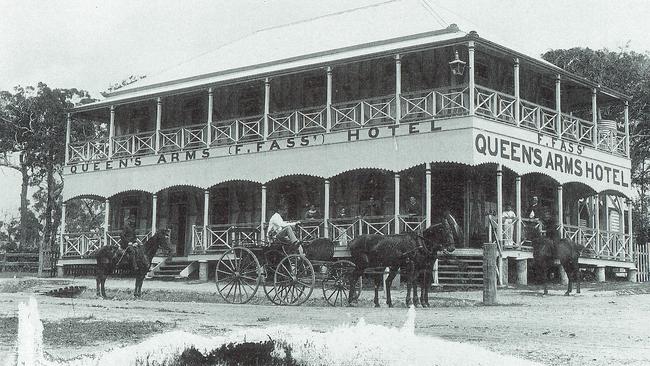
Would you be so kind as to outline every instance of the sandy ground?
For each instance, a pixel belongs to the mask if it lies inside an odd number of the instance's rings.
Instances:
[[[338,324],[355,322],[362,316],[367,323],[401,327],[405,319],[404,292],[398,290],[393,297],[401,303],[394,309],[371,307],[369,290],[363,293],[363,299],[357,307],[335,308],[326,306],[319,298],[321,294],[315,291],[309,304],[298,307],[283,307],[270,305],[262,299],[251,305],[231,305],[220,303],[213,283],[145,281],[143,300],[134,301],[128,296],[134,280],[109,279],[107,285],[114,300],[96,299],[92,290],[75,299],[55,298],[42,295],[47,290],[69,285],[94,287],[94,279],[61,280],[26,278],[0,279],[0,359],[4,359],[14,343],[18,303],[26,301],[30,296],[36,296],[45,329],[45,350],[50,357],[64,359],[134,343],[152,334],[174,329],[206,335],[218,335],[238,327],[257,327],[278,324],[298,324],[321,332]],[[481,306],[482,292],[433,292],[434,307],[417,311],[416,334],[440,337],[449,340],[472,343],[502,354],[508,354],[552,365],[650,365],[650,284],[610,283],[606,284],[586,284],[582,294],[563,297],[564,287],[558,285],[551,288],[549,296],[541,296],[541,291],[535,287],[499,289],[497,306]]]

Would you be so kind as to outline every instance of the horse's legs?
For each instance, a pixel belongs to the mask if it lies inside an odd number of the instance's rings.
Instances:
[[[428,295],[429,289],[431,285],[432,279],[432,271],[427,267],[424,271],[422,275],[422,286],[421,290],[422,294],[420,300],[421,303],[423,307],[429,307]]]
[[[561,265],[567,275],[568,281],[568,287],[566,293],[565,291],[565,296],[569,296],[573,289],[573,280],[574,274],[573,269],[570,263],[561,263]]]
[[[386,291],[386,303],[387,303],[389,307],[393,307],[390,289],[393,281],[397,274],[399,267],[390,267],[390,271],[388,276],[385,281]],[[381,280],[381,275],[379,277]]]
[[[101,279],[101,295],[103,298],[107,298],[105,290],[105,283],[107,278],[108,277],[104,275]]]
[[[100,284],[101,280],[100,279],[100,275],[98,274],[96,274],[96,295],[97,297],[101,296],[100,288]]]
[[[574,271],[574,273],[576,284],[576,293],[580,293],[581,280],[581,276],[580,269],[578,263],[576,263],[576,267]]]
[[[379,287],[381,286],[382,278],[382,274],[377,274],[373,276],[374,288],[374,303],[375,307],[380,307],[379,300]]]
[[[351,278],[349,280],[350,285],[348,301],[349,306],[353,301],[356,301],[355,297],[356,295],[354,292],[357,282],[362,274],[363,273],[363,269],[359,269],[355,268],[350,274]]]
[[[135,286],[133,294],[135,298],[139,297],[138,295],[138,291],[139,285],[138,287],[139,282],[139,278],[137,277],[136,276],[135,282]]]

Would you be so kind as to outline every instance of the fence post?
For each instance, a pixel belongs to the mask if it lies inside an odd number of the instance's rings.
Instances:
[[[496,268],[497,250],[497,243],[486,243],[483,247],[483,301],[484,305],[495,305],[497,301],[497,272]]]

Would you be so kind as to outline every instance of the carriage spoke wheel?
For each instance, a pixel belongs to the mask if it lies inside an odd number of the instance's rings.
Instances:
[[[254,254],[248,249],[241,247],[234,247],[225,252],[220,258],[217,264],[215,272],[215,278],[217,289],[222,298],[228,303],[243,304],[251,300],[255,294],[259,286],[259,276],[260,266],[258,261]]]
[[[312,264],[306,257],[298,254],[293,254],[285,257],[278,265],[275,272],[274,281],[274,286],[278,297],[284,305],[299,305],[305,302],[311,296],[315,282],[315,276]]]
[[[323,279],[322,284],[323,295],[328,304],[332,306],[347,306],[349,302],[348,300],[350,291],[350,277],[356,266],[351,261],[345,260],[341,260],[332,264],[328,271],[327,277]],[[355,300],[359,298],[362,286],[362,279],[360,276],[356,283],[351,300]]]
[[[283,303],[279,296],[279,294],[274,283],[275,273],[275,269],[268,264],[265,268],[265,274],[263,278],[263,289],[267,298],[271,302],[276,305],[283,305]]]

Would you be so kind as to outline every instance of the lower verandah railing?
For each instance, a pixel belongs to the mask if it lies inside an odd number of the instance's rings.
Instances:
[[[103,231],[90,231],[86,232],[71,232],[63,234],[63,258],[69,258],[88,257],[92,256],[93,252],[102,246],[107,244],[115,245],[119,245],[121,231],[108,231],[105,236]],[[144,230],[136,230],[136,239],[139,244],[143,244],[151,236],[151,232]]]
[[[618,232],[602,230],[598,231],[595,229],[565,224],[563,228],[562,236],[586,247],[581,253],[581,257],[622,261],[629,262],[633,261],[634,255],[632,241],[630,235]],[[503,223],[502,236],[500,243],[504,248],[531,247],[531,242],[527,238],[527,232],[535,230],[536,221],[528,220],[522,220],[522,226],[521,242],[517,242],[517,218],[510,223]],[[498,225],[494,217],[490,217],[490,228],[488,242],[499,242],[498,239],[497,229]]]
[[[321,219],[313,220],[303,220],[294,226],[294,232],[301,241],[309,241],[327,236],[340,245],[346,246],[349,241],[362,234],[370,234],[387,235],[395,233],[395,215],[385,215],[377,216],[342,218],[331,219],[327,221],[327,230],[325,221]],[[247,224],[233,224],[211,225],[205,227],[196,225],[192,227],[192,252],[196,254],[223,251],[238,245],[253,246],[266,244],[261,235],[262,225],[249,223]],[[424,229],[425,218],[421,216],[398,216],[400,232],[420,232]]]

